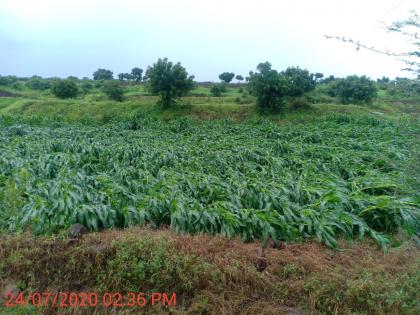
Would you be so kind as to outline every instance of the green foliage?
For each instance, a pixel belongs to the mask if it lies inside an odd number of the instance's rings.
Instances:
[[[294,110],[303,110],[312,108],[310,103],[307,99],[306,97],[300,97],[293,99],[290,104],[291,109]]]
[[[324,74],[322,73],[315,73],[314,75],[316,82],[320,82],[324,76]]]
[[[133,78],[131,74],[127,73],[119,73],[118,75],[118,79],[121,81],[126,80],[128,81],[132,79]]]
[[[163,123],[159,120],[135,117],[125,122],[115,122],[102,127],[77,126],[31,127],[10,121],[0,124],[0,191],[8,192],[0,195],[0,212],[3,230],[14,231],[29,229],[35,233],[52,233],[79,221],[92,230],[148,224],[152,226],[169,225],[177,231],[190,232],[220,233],[229,237],[239,236],[245,241],[260,239],[265,241],[270,237],[275,240],[296,241],[312,238],[334,247],[340,234],[350,239],[369,236],[385,247],[389,240],[381,233],[391,233],[403,228],[412,233],[419,233],[419,199],[414,197],[407,181],[400,178],[413,175],[402,174],[411,155],[408,149],[414,140],[398,125],[368,117],[355,118],[347,115],[322,117],[302,125],[285,124],[279,125],[260,120],[243,123],[224,121],[196,122],[190,119],[180,119]]]
[[[104,83],[103,87],[103,91],[107,96],[109,99],[117,101],[123,101],[125,91],[121,84],[117,81],[109,80]]]
[[[9,86],[16,82],[17,82],[18,78],[15,76],[1,76],[0,74],[0,86]]]
[[[381,84],[387,89],[389,95],[395,98],[411,97],[416,98],[420,97],[420,79],[412,80],[405,78],[396,78],[395,80],[389,81]]]
[[[250,95],[248,91],[242,88],[239,88],[241,95],[235,98],[235,102],[239,104],[250,104],[255,103],[255,98]]]
[[[418,294],[418,283],[420,279],[420,274],[416,263],[413,267],[398,272],[399,276],[395,278],[389,273],[382,270],[368,269],[359,268],[350,276],[346,270],[338,269],[327,278],[314,277],[305,283],[305,292],[311,295],[312,306],[322,314],[331,314],[336,312],[340,304],[342,309],[342,301],[347,301],[346,305],[347,311],[341,310],[343,314],[417,314],[419,309]]]
[[[78,93],[78,89],[76,84],[74,81],[70,80],[56,80],[53,84],[52,88],[51,89],[52,93],[57,97],[62,99],[71,98],[77,97]]]
[[[260,63],[257,68],[258,73],[250,72],[248,88],[251,94],[257,97],[257,105],[260,111],[278,112],[283,109],[285,102],[285,97],[300,97],[305,93],[314,89],[316,83],[314,79],[314,75],[298,67],[290,67],[280,73],[272,69],[270,63],[266,62],[267,63]]]
[[[178,293],[191,294],[198,289],[203,281],[203,275],[208,274],[208,270],[209,266],[200,258],[192,255],[179,254],[174,247],[170,240],[161,237],[156,239],[135,239],[127,240],[121,244],[120,242],[112,244],[116,251],[115,255],[108,260],[107,273],[103,272],[99,274],[100,283],[112,284],[112,286],[103,288],[104,291],[110,290],[116,287],[123,288],[129,292],[167,292],[168,288],[173,291]]]
[[[147,88],[151,94],[160,96],[160,100],[159,103],[164,107],[169,107],[174,104],[176,99],[185,95],[194,88],[194,76],[189,76],[186,70],[179,62],[174,64],[166,58],[160,59],[151,67],[147,68],[146,75],[148,79],[147,84]]]
[[[109,70],[105,69],[99,69],[93,73],[93,79],[96,80],[112,80],[113,78],[113,72]]]
[[[85,94],[86,94],[90,92],[93,88],[93,84],[91,82],[87,81],[83,81],[80,85],[81,89],[84,95]]]
[[[280,74],[286,77],[289,81],[289,89],[286,95],[293,97],[299,97],[303,95],[303,94],[312,90],[315,88],[316,81],[314,79],[314,75],[309,73],[309,71],[301,69],[298,67],[289,67],[284,71]]]
[[[338,80],[333,86],[336,90],[336,94],[340,99],[342,103],[347,104],[351,103],[358,104],[371,103],[373,99],[377,96],[377,88],[374,82],[365,76],[360,77],[353,75],[354,76],[349,76],[344,79]]]
[[[280,111],[284,106],[284,97],[288,95],[290,82],[285,76],[281,76],[277,71],[272,69],[270,63],[267,62],[261,63],[256,67],[259,72],[254,73],[251,70],[249,78],[248,88],[251,94],[257,98],[257,106],[260,111],[268,111],[273,112]]]
[[[228,84],[229,83],[230,83],[235,76],[235,74],[230,72],[223,72],[223,73],[219,75],[219,79],[223,81]]]
[[[143,79],[142,74],[143,76],[143,69],[136,67],[132,69],[131,74],[131,78],[136,82],[141,82]]]
[[[42,91],[51,88],[51,84],[49,80],[40,78],[38,77],[33,77],[35,78],[31,78],[28,82],[27,80],[26,85],[31,89],[36,90],[40,90]]]
[[[235,78],[237,80],[240,82],[244,80],[243,76],[241,75],[236,75]]]
[[[216,97],[219,97],[223,95],[221,94],[227,92],[227,88],[225,83],[223,81],[223,83],[211,85],[213,86],[210,89],[211,94]]]

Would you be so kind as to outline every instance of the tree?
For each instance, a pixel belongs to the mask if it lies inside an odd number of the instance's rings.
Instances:
[[[335,75],[331,75],[325,78],[320,80],[320,83],[322,83],[326,84],[335,80],[337,79],[333,76]]]
[[[243,76],[241,75],[236,75],[235,79],[240,82],[244,80]]]
[[[78,94],[78,89],[76,83],[72,80],[58,80],[53,83],[53,85],[51,89],[52,93],[57,97],[62,99],[73,98],[77,96]]]
[[[321,73],[318,72],[314,74],[316,82],[319,83],[322,79],[324,76],[324,75],[325,74]]]
[[[148,79],[147,84],[147,88],[151,94],[160,96],[159,104],[164,107],[168,107],[174,104],[176,99],[185,95],[194,88],[194,76],[189,76],[186,70],[179,62],[174,64],[166,58],[160,59],[151,67],[149,66],[146,72],[146,75]]]
[[[255,73],[251,71],[248,80],[249,82],[247,87],[252,95],[256,96],[257,100],[257,106],[260,111],[280,111],[284,104],[284,97],[288,95],[290,82],[284,75],[280,75],[277,71],[272,69],[269,61],[264,63],[260,63],[257,67],[258,72]]]
[[[112,100],[119,101],[123,101],[125,91],[121,85],[118,81],[108,81],[104,83],[103,87],[103,91],[107,96],[109,98]]]
[[[142,81],[143,69],[136,67],[132,69],[131,74],[132,79],[136,82],[140,82]]]
[[[118,77],[120,81],[126,80],[128,81],[132,79],[132,75],[128,73],[120,73],[119,75],[118,73]]]
[[[234,73],[229,72],[225,72],[219,75],[219,79],[227,83],[227,84],[231,82],[235,75]]]
[[[93,79],[96,80],[112,80],[113,78],[113,72],[109,70],[103,69],[99,69],[93,73]]]
[[[223,81],[222,83],[212,85],[211,89],[210,90],[211,94],[216,97],[220,97],[221,95],[227,91],[226,85]]]
[[[316,83],[314,79],[314,75],[309,73],[309,71],[301,69],[298,67],[290,67],[281,73],[283,75],[290,81],[288,95],[294,97],[300,97],[305,93],[310,91],[314,89]]]
[[[337,81],[336,85],[337,93],[342,103],[346,104],[353,103],[357,104],[370,103],[376,97],[377,93],[377,88],[374,81],[371,80],[365,76],[359,77],[355,75],[351,76],[348,76],[344,79]]]

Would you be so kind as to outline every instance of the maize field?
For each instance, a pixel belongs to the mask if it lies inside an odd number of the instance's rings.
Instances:
[[[101,126],[66,124],[36,125],[10,118],[0,118],[0,230],[10,233],[29,231],[35,234],[57,233],[75,223],[80,223],[92,230],[127,227],[148,224],[155,227],[166,225],[180,232],[222,234],[229,237],[239,237],[245,241],[263,240],[301,241],[315,239],[332,247],[337,246],[338,237],[353,239],[369,236],[385,249],[389,241],[388,234],[404,229],[410,233],[418,233],[420,203],[417,190],[410,183],[410,172],[406,171],[414,153],[409,150],[416,138],[405,131],[415,127],[367,117],[332,115],[318,118],[304,124],[277,124],[260,118],[240,123],[227,120],[200,122],[185,118],[168,122],[138,117]]]

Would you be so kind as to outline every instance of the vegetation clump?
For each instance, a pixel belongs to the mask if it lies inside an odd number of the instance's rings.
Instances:
[[[225,83],[220,83],[218,84],[214,84],[210,89],[211,94],[215,97],[219,97],[222,96],[223,93],[227,92],[227,88]]]
[[[174,64],[166,58],[160,59],[150,67],[149,66],[146,72],[147,80],[147,89],[154,95],[158,95],[160,98],[159,104],[163,107],[169,107],[175,104],[176,99],[185,95],[194,88],[194,76],[189,76],[186,70],[179,62]]]
[[[373,99],[377,96],[377,88],[374,82],[365,76],[360,77],[355,75],[353,76],[349,76],[344,79],[338,80],[334,86],[336,90],[336,94],[340,99],[342,103],[347,104],[353,103],[354,104],[360,104],[371,103]]]
[[[103,86],[103,91],[107,96],[109,99],[117,101],[122,102],[124,98],[124,89],[118,81],[113,81],[109,80],[111,81],[106,81]]]
[[[101,69],[99,69],[93,73],[93,79],[96,80],[113,80],[113,72],[109,70],[99,68]]]
[[[219,79],[226,83],[227,84],[228,84],[232,81],[235,76],[235,74],[231,72],[223,72],[223,73],[219,75]]]
[[[0,193],[1,229],[15,232],[29,230],[37,234],[54,233],[77,222],[91,230],[149,224],[153,226],[168,225],[178,231],[194,233],[203,232],[231,237],[240,236],[244,241],[263,240],[300,241],[313,238],[334,248],[340,236],[356,239],[368,235],[384,248],[389,244],[385,233],[394,233],[402,228],[413,234],[419,231],[419,204],[408,181],[400,180],[411,154],[407,149],[413,140],[405,135],[402,128],[389,122],[367,117],[356,118],[346,115],[320,117],[303,125],[278,125],[265,121],[251,121],[244,123],[224,121],[196,122],[190,119],[178,119],[166,122],[137,117],[135,127],[132,121],[113,122],[104,127],[68,126],[53,129],[33,126],[30,132],[19,133],[26,126],[20,121],[10,122],[8,127],[0,126],[0,136],[5,140],[0,143],[0,184],[4,193]],[[19,125],[19,132],[11,132],[10,126]]]
[[[52,87],[51,90],[54,95],[59,98],[64,99],[77,97],[79,91],[76,83],[72,80],[65,79],[67,80],[58,80],[54,82]]]

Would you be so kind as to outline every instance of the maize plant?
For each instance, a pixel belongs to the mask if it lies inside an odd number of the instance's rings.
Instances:
[[[404,229],[411,233],[419,233],[420,191],[407,178],[416,175],[409,172],[413,154],[412,146],[419,134],[419,126],[363,117],[337,115],[321,117],[307,123],[278,125],[261,119],[239,123],[226,120],[202,122],[184,119],[167,122],[138,117],[101,126],[54,124],[52,128],[39,124],[30,124],[10,118],[0,118],[0,230],[11,232],[31,231],[36,234],[55,233],[79,222],[92,230],[148,224],[156,227],[165,224],[180,232],[222,234],[228,237],[240,236],[244,241],[263,240],[301,241],[313,238],[332,247],[337,246],[337,237],[356,238],[369,236],[386,248],[388,234]]]

